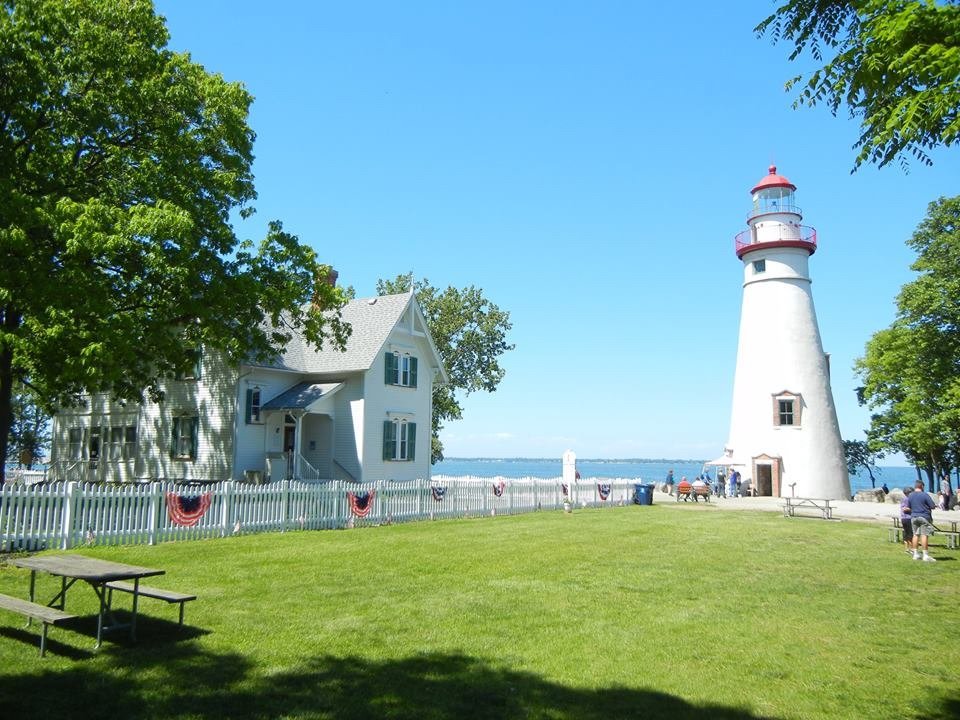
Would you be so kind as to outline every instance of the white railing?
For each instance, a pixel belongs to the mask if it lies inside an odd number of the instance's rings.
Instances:
[[[0,551],[68,548],[84,544],[154,544],[162,541],[195,539],[245,533],[352,527],[356,525],[521,513],[560,508],[568,497],[575,507],[600,507],[632,503],[637,479],[584,479],[565,487],[559,479],[526,478],[518,479],[438,476],[431,480],[361,484],[339,481],[311,482],[284,481],[260,485],[232,482],[204,485],[189,485],[159,482],[136,484],[82,484],[74,482],[32,486],[8,485],[0,489]]]

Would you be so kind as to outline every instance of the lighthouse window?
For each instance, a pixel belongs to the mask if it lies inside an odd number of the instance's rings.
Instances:
[[[792,399],[790,400],[778,400],[779,425],[794,425],[794,403]]]
[[[801,423],[801,418],[802,400],[800,395],[789,392],[777,393],[773,398],[773,422],[775,426],[784,426],[799,427]]]
[[[762,260],[757,260],[753,262],[753,269],[754,273],[761,273],[765,272],[765,259],[760,259]]]

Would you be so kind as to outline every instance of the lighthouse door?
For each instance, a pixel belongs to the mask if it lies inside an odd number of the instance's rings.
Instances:
[[[773,476],[771,464],[756,464],[757,494],[760,496],[771,496],[773,491],[772,482]]]

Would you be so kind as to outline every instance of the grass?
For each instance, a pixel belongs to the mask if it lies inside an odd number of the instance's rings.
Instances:
[[[3,717],[168,718],[452,718],[539,718],[587,720],[617,718],[953,718],[960,715],[960,644],[954,631],[959,595],[957,551],[938,550],[938,564],[913,563],[877,524],[785,519],[775,514],[655,505],[331,531],[249,536],[147,547],[86,548],[83,554],[167,569],[150,583],[200,595],[186,610],[186,629],[176,628],[176,607],[142,600],[138,644],[113,635],[97,653],[91,650],[94,627],[87,617],[76,629],[52,628],[47,658],[38,658],[37,629],[23,630],[18,616],[0,612],[0,713]],[[0,567],[0,592],[26,597],[28,579],[25,570]],[[78,585],[69,595],[71,612],[95,612],[95,594]],[[53,596],[55,580],[45,577],[42,591]]]

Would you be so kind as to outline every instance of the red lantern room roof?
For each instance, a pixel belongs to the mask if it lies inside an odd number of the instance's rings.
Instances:
[[[762,178],[750,192],[752,194],[764,189],[778,187],[785,187],[795,191],[797,187],[784,176],[777,174],[777,169],[774,164],[769,167],[769,174]]]

